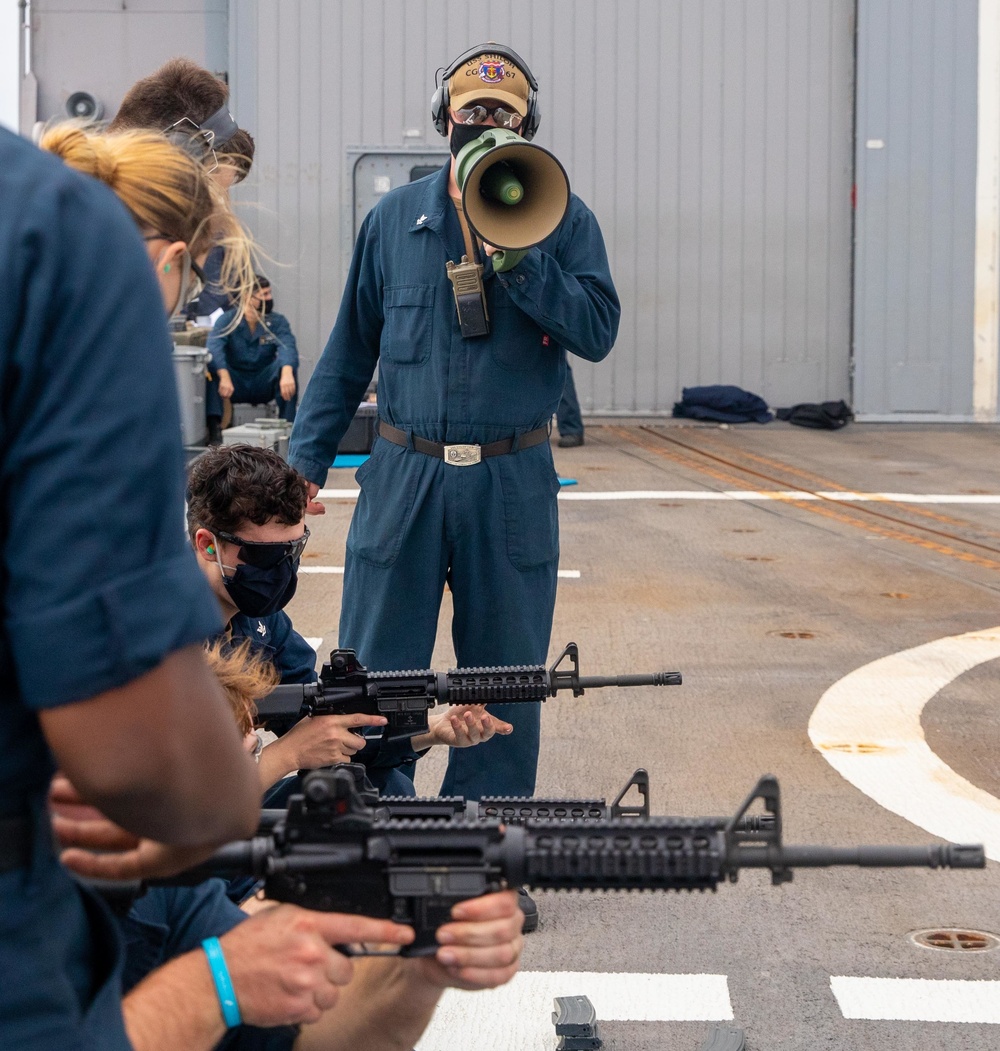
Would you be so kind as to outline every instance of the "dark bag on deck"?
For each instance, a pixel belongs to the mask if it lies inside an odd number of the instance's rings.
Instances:
[[[789,408],[776,410],[776,418],[801,426],[817,429],[840,429],[854,418],[852,410],[843,400],[820,403],[802,403]]]

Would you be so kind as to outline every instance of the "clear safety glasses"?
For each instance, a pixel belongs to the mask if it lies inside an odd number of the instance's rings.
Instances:
[[[453,117],[457,123],[468,125],[479,125],[484,123],[488,118],[492,117],[498,127],[516,130],[521,124],[523,119],[520,114],[501,107],[490,109],[482,105],[477,105],[472,107],[453,110]]]
[[[214,534],[217,539],[239,546],[239,559],[248,565],[262,569],[274,568],[286,559],[295,562],[299,560],[310,536],[310,531],[306,526],[302,537],[290,542],[253,542],[219,530],[214,530]]]

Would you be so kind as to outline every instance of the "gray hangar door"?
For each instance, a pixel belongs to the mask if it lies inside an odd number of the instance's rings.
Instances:
[[[343,0],[335,4],[288,0],[242,0],[229,6],[235,115],[258,139],[255,175],[240,195],[257,206],[247,213],[269,253],[290,267],[276,272],[282,308],[291,315],[308,374],[336,316],[355,226],[352,157],[405,150],[426,154],[444,147],[428,116],[435,71],[472,44],[491,39],[508,43],[524,57],[539,81],[542,121],[536,142],[553,151],[565,165],[574,190],[597,212],[624,308],[617,347],[603,364],[577,363],[574,371],[584,411],[613,414],[667,414],[685,386],[730,382],[754,391],[775,405],[849,396],[854,0],[510,0]]]
[[[857,93],[857,203],[855,289],[855,410],[869,420],[972,419],[973,409],[974,290],[976,199],[978,6],[976,0],[860,0]]]

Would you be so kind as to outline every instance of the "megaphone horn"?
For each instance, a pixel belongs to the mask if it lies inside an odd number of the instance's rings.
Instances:
[[[542,147],[532,144],[508,129],[489,128],[477,139],[463,147],[456,158],[456,181],[462,193],[462,205],[471,230],[486,243],[504,251],[493,256],[494,270],[501,271],[514,266],[527,249],[547,238],[560,224],[568,209],[570,189],[567,174],[556,157]]]

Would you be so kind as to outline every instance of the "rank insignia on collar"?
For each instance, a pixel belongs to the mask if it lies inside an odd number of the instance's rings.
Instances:
[[[426,221],[428,217],[423,213],[416,221],[416,225],[422,225]]]
[[[478,71],[480,79],[487,83],[494,84],[502,82],[505,75],[505,70],[503,62],[483,62],[480,66]]]
[[[261,636],[265,636],[267,632],[263,622],[259,620],[258,625],[256,630]]]

